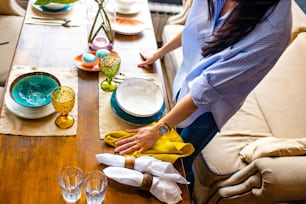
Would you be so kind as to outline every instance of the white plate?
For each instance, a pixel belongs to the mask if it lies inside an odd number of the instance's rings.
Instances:
[[[50,103],[47,105],[42,107],[32,108],[22,106],[18,104],[13,100],[8,92],[5,95],[5,103],[8,110],[19,117],[27,119],[36,119],[45,117],[50,115],[55,112],[55,111],[51,103]]]
[[[132,8],[128,9],[116,8],[116,12],[120,14],[129,14],[127,15],[135,14],[139,12],[140,12],[141,8],[139,5],[136,5],[132,6]]]
[[[140,117],[149,117],[157,113],[161,108],[164,102],[163,95],[159,87],[153,82],[145,79],[139,78],[130,78],[123,81],[118,87],[116,91],[116,96],[117,102],[120,108],[127,113],[133,116]]]
[[[146,26],[144,22],[135,19],[125,18],[116,18],[116,22],[113,26],[113,30],[117,33],[125,35],[135,35],[141,33],[144,29],[145,31]]]

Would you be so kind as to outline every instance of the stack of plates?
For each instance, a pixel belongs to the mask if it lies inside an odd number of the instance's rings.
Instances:
[[[130,78],[125,80],[118,86],[117,90],[113,92],[110,103],[113,110],[119,117],[128,122],[139,125],[148,124],[157,120],[161,118],[165,111],[165,105],[163,96],[162,92],[158,86],[152,81],[146,79],[138,78]]]
[[[31,72],[26,74],[21,75],[15,79],[14,79],[5,95],[5,101],[7,109],[11,112],[20,117],[28,119],[36,119],[44,117],[54,113],[54,109],[51,103],[51,93],[54,88],[61,85],[59,81],[55,76],[45,72]]]

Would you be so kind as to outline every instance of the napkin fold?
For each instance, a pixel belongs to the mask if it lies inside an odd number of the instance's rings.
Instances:
[[[170,180],[158,177],[153,176],[151,187],[149,188],[149,192],[159,200],[164,203],[173,204],[177,203],[182,200],[181,193],[182,193],[178,185],[174,182]],[[138,171],[120,167],[108,167],[103,170],[103,171],[107,177],[116,181],[123,184],[135,187],[141,187],[144,178],[144,174]]]
[[[177,183],[185,184],[189,184],[189,183],[174,167],[172,163],[163,161],[160,160],[149,156],[143,156],[136,158],[134,164],[134,170],[136,170],[142,172],[146,172],[158,177],[171,180]],[[120,167],[125,167],[126,157],[124,156],[111,154],[109,153],[105,153],[101,154],[97,154],[96,157],[99,163],[102,163],[109,166]]]
[[[135,152],[130,155],[132,155],[137,158],[137,157],[146,156],[150,156],[160,160],[169,162],[174,163],[177,159],[182,157],[186,157],[190,155],[194,152],[194,148],[192,144],[190,143],[184,143],[182,139],[178,133],[172,128],[169,132],[160,137],[154,145],[150,149],[143,153],[136,151]],[[114,131],[112,132],[108,132],[104,137],[105,142],[110,145],[114,147],[115,147],[115,143],[120,140],[134,135],[136,133],[130,133],[126,131]]]

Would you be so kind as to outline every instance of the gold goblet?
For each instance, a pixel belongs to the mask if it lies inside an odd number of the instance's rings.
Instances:
[[[101,82],[101,88],[103,91],[110,92],[114,91],[117,87],[117,85],[116,83],[112,81],[112,78],[119,72],[121,60],[118,54],[112,51],[111,51],[109,55],[104,56],[100,58],[100,63],[101,71],[104,75],[106,78],[105,80]]]
[[[60,113],[60,115],[56,118],[55,123],[59,128],[63,128],[63,129],[71,127],[74,123],[74,118],[68,113],[72,111],[75,103],[75,93],[73,89],[69,87],[65,86],[59,86],[53,90],[51,96],[52,100],[52,104],[56,112]]]

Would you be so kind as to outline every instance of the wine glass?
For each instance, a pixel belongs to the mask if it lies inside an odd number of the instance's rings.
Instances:
[[[100,63],[101,71],[104,75],[107,78],[103,81],[102,81],[100,85],[102,90],[107,92],[111,92],[113,91],[117,88],[117,84],[116,83],[112,81],[112,78],[119,72],[121,60],[118,54],[112,51],[109,54],[100,58]]]
[[[52,91],[51,96],[52,100],[52,104],[56,112],[60,113],[60,115],[56,118],[55,123],[59,128],[65,129],[70,127],[74,124],[74,120],[73,116],[72,116],[68,113],[71,112],[74,106],[75,102],[75,93],[73,89],[69,87],[65,86],[59,86]]]

